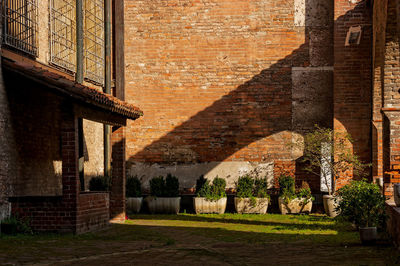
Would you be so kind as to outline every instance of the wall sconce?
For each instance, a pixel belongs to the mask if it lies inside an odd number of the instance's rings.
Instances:
[[[360,43],[361,38],[362,30],[361,26],[351,26],[348,31],[347,34],[345,42],[345,46],[355,45],[359,45]]]

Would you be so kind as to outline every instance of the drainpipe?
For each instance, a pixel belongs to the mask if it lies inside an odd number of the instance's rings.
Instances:
[[[83,7],[82,0],[76,0],[76,74],[75,78],[77,83],[83,83],[83,57],[84,53],[83,46]]]
[[[83,40],[83,6],[81,0],[76,0],[76,74],[75,78],[76,82],[82,84],[84,77],[83,60],[84,52],[83,45],[84,47]],[[83,119],[78,117],[78,141],[79,147],[78,164],[79,178],[80,182],[80,186],[81,192],[85,190],[84,171],[84,167],[83,144]]]
[[[111,95],[111,0],[104,0],[104,24],[105,38],[104,36],[105,42],[105,71],[104,92]],[[104,174],[109,177],[111,176],[111,169],[110,152],[111,148],[110,141],[110,126],[105,124],[104,127]]]

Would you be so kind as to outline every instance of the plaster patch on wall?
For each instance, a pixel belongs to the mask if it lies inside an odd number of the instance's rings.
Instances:
[[[308,26],[319,27],[333,27],[333,20],[334,0],[323,0],[325,1],[317,0],[294,0],[294,25],[300,27]]]
[[[260,163],[256,163],[245,161],[243,162],[212,162],[188,164],[176,164],[172,165],[156,164],[158,163],[151,164],[139,162],[134,162],[129,169],[128,174],[133,176],[136,175],[142,180],[144,188],[149,188],[149,180],[154,177],[162,175],[165,176],[169,173],[179,178],[180,188],[194,188],[196,184],[196,180],[200,175],[204,175],[207,179],[212,180],[218,175],[218,176],[227,180],[227,188],[234,188],[237,180],[239,176],[254,170],[257,169],[261,177],[267,177],[269,187],[273,187],[274,181],[274,177],[273,173],[274,167],[274,162]]]
[[[294,7],[295,11],[294,16],[294,25],[300,27],[304,27],[306,19],[305,20],[306,12],[306,0],[294,0]]]

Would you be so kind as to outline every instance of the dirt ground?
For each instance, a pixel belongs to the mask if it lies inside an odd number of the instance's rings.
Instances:
[[[156,215],[133,216],[124,224],[114,224],[102,231],[78,236],[68,235],[43,235],[4,237],[0,238],[0,265],[19,265],[23,264],[36,265],[395,265],[400,263],[400,254],[389,242],[384,240],[373,246],[362,246],[359,242],[357,232],[321,217],[300,218],[287,216],[283,218],[279,216],[237,216]]]

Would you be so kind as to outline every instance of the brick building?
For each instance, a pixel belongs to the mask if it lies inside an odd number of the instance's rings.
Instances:
[[[297,162],[301,155],[286,145],[318,124],[351,134],[354,140],[353,150],[364,162],[372,164],[370,179],[384,178],[386,195],[392,195],[391,183],[400,182],[399,113],[400,95],[397,87],[400,63],[399,26],[400,0],[202,0],[112,1],[112,54],[107,58],[106,32],[103,1],[82,0],[84,13],[83,25],[75,23],[78,7],[70,1],[3,0],[3,17],[13,13],[4,8],[11,3],[24,3],[37,8],[38,16],[19,20],[28,24],[24,28],[10,27],[13,17],[3,20],[2,73],[0,80],[0,148],[0,188],[3,202],[11,202],[12,209],[42,219],[46,209],[53,211],[47,223],[55,228],[80,232],[106,222],[109,209],[112,216],[124,213],[123,185],[126,175],[138,175],[146,182],[154,176],[172,173],[180,179],[181,190],[192,189],[201,173],[212,179],[217,175],[226,179],[231,189],[241,172],[258,169],[267,176],[273,188],[280,173],[288,172],[296,176],[297,182],[308,181],[314,193],[319,193],[319,177],[306,174]],[[91,176],[104,173],[108,156],[103,145],[106,141],[102,123],[114,125],[112,132],[112,171],[114,183],[107,209],[108,195],[83,193]],[[77,49],[78,27],[83,27],[83,50]],[[24,38],[17,46],[5,34]],[[68,218],[63,225],[50,222],[68,214]],[[84,62],[79,72],[77,58],[80,50]],[[85,178],[79,179],[79,162],[83,165]],[[101,91],[113,83],[110,97]],[[132,106],[140,106],[146,115],[134,122],[143,113]],[[345,184],[352,176],[341,178],[339,185]],[[106,75],[108,62],[111,67],[111,78]],[[72,82],[82,72],[83,80]],[[27,38],[27,32],[35,37]]]
[[[25,0],[6,0],[1,2],[2,25],[1,34],[0,115],[0,207],[2,217],[10,213],[29,218],[33,229],[81,233],[106,225],[110,219],[125,219],[125,127],[127,119],[134,120],[143,115],[139,109],[124,101],[123,47],[118,45],[123,39],[123,30],[122,1],[101,1],[97,0],[73,1],[53,0],[47,1]],[[108,173],[111,161],[112,188],[109,193],[88,192],[88,183],[91,177]]]
[[[280,174],[288,171],[295,175],[298,182],[305,180],[309,182],[313,191],[318,194],[320,187],[319,177],[304,173],[297,162],[300,155],[286,146],[295,137],[313,128],[315,124],[349,132],[355,140],[353,149],[366,164],[372,160],[372,54],[373,41],[372,24],[373,2],[353,0],[283,0],[208,0],[199,1],[125,1],[126,51],[126,64],[127,100],[143,108],[147,116],[135,123],[128,123],[127,138],[127,174],[141,176],[146,181],[154,175],[172,173],[179,177],[183,189],[194,187],[197,178],[202,174],[211,179],[218,175],[227,179],[228,187],[233,187],[235,181],[241,172],[258,168],[269,178],[271,188]],[[361,30],[360,38],[346,46],[349,28]],[[381,165],[375,164],[374,177],[382,176],[382,170],[376,171]],[[346,183],[345,177],[339,185]]]

